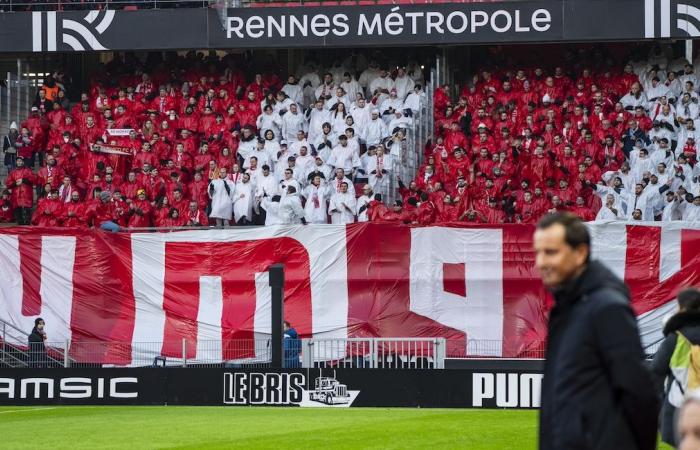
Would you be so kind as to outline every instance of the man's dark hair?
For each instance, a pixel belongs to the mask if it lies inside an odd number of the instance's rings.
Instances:
[[[678,302],[680,308],[687,311],[696,311],[700,310],[700,290],[693,288],[688,288],[683,290],[679,293],[677,298]]]
[[[586,245],[590,248],[591,243],[590,235],[587,228],[581,219],[573,214],[565,213],[554,213],[545,215],[537,224],[537,229],[543,230],[558,224],[563,226],[565,230],[565,235],[564,239],[567,245],[573,248],[577,248],[581,245]],[[590,259],[590,250],[587,260]]]

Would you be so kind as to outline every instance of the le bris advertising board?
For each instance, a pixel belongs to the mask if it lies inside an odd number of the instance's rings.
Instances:
[[[50,52],[75,51],[261,48],[386,46],[539,42],[627,40],[700,37],[700,10],[692,0],[532,0],[482,3],[436,3],[358,6],[284,7],[209,9],[148,9],[133,11],[114,10],[72,11],[44,11],[0,13],[0,52]]]
[[[540,404],[542,373],[535,370],[390,370],[368,369],[310,369],[288,370],[263,369],[167,368],[133,369],[16,369],[0,371],[0,405],[187,405],[325,407],[411,407],[456,408],[537,408]]]

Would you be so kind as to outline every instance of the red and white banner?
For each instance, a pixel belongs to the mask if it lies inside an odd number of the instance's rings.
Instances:
[[[198,359],[214,351],[229,360],[233,355],[226,342],[270,334],[270,291],[266,269],[273,263],[285,264],[285,316],[303,337],[332,338],[361,337],[447,337],[449,356],[531,356],[546,339],[546,318],[552,300],[542,286],[533,264],[532,225],[460,227],[413,227],[385,224],[355,224],[351,225],[291,226],[219,230],[198,230],[164,233],[109,233],[98,231],[32,228],[0,228],[0,318],[28,332],[37,316],[45,318],[50,341],[70,341],[71,355],[80,362],[81,349],[93,342],[111,343],[96,354],[92,343],[89,359],[122,366],[152,355],[136,354],[134,343],[162,342],[162,348],[147,351],[180,358],[184,338],[189,359]],[[659,338],[662,316],[673,310],[673,298],[682,287],[700,284],[700,227],[679,223],[633,226],[624,223],[590,224],[593,240],[593,257],[601,260],[629,284],[643,339],[647,344]]]

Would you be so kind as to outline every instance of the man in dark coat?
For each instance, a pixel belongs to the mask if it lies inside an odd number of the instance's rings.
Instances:
[[[295,328],[293,328],[289,322],[285,320],[284,325],[284,368],[297,368],[301,367],[299,357],[301,350],[301,343],[298,337],[298,334]]]
[[[657,390],[663,394],[663,399],[660,429],[662,441],[676,447],[676,431],[674,425],[674,419],[677,409],[669,401],[668,393],[676,382],[670,367],[671,359],[676,347],[679,331],[692,345],[700,345],[700,290],[690,288],[679,293],[677,298],[679,309],[665,324],[663,330],[664,338],[652,362],[652,371],[657,377]],[[680,390],[681,395],[685,393],[682,385],[674,387]],[[664,380],[668,381],[664,387]]]
[[[550,314],[540,416],[539,450],[595,449],[638,450],[655,449],[658,402],[651,376],[643,364],[644,356],[627,288],[613,273],[598,262],[590,260],[590,238],[587,229],[580,219],[570,214],[549,214],[540,221],[534,236],[536,263],[544,284],[554,294],[555,306]]]
[[[29,356],[29,361],[30,367],[44,367],[47,361],[47,355],[44,341],[46,340],[46,334],[44,330],[45,324],[44,320],[38,317],[35,321],[35,325],[31,333],[28,338]]]

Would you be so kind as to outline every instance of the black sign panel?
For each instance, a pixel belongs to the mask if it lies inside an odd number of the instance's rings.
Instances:
[[[123,11],[48,11],[0,13],[0,52],[44,52],[69,51],[261,48],[390,46],[580,41],[604,41],[700,37],[700,9],[688,0],[527,0],[486,3],[457,3],[353,6],[328,6],[279,8],[179,9]]]
[[[535,408],[539,407],[542,373],[535,367],[531,370],[500,370],[498,360],[488,366],[465,370],[386,370],[372,369],[230,370],[214,368],[80,369],[16,369],[0,371],[0,405],[42,405],[67,404],[204,405],[321,407],[342,407]]]

